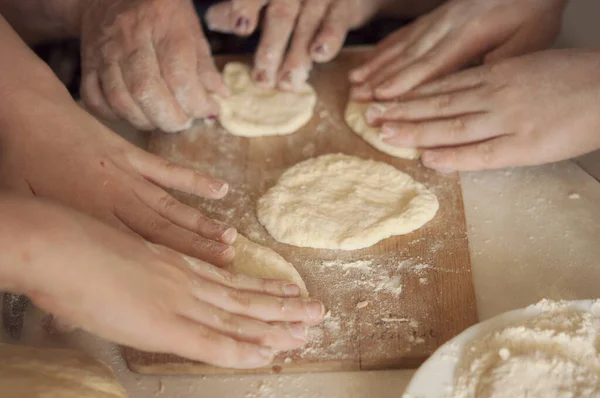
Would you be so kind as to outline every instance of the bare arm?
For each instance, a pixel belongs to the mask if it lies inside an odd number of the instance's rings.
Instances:
[[[79,0],[0,0],[0,12],[26,42],[30,44],[33,44],[48,40],[70,37],[78,37],[80,30],[81,13],[83,2]]]

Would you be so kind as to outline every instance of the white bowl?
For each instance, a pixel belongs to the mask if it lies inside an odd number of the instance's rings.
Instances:
[[[514,324],[524,322],[542,313],[547,312],[553,303],[580,311],[588,312],[600,317],[600,300],[580,300],[578,301],[569,301],[555,302],[543,301],[538,304],[524,308],[504,313],[473,326],[463,332],[442,346],[420,367],[411,380],[404,394],[405,398],[445,398],[451,393],[455,377],[455,369],[461,359],[463,350],[467,344],[492,332]],[[548,304],[545,309],[544,303]]]

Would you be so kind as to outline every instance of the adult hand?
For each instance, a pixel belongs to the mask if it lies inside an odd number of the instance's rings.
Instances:
[[[362,25],[375,15],[389,0],[229,0],[210,7],[206,17],[209,29],[246,36],[252,33],[257,27],[261,10],[266,8],[264,24],[259,46],[256,52],[253,76],[256,80],[268,86],[278,85],[281,89],[295,89],[308,78],[313,62],[328,62],[338,54],[344,42],[347,32]],[[291,37],[291,43],[288,53],[285,53]]]
[[[204,36],[191,0],[92,0],[83,6],[81,22],[82,62],[82,97],[89,109],[107,120],[125,119],[141,130],[161,129],[166,132],[175,132],[188,128],[194,118],[201,118],[218,114],[218,107],[209,94],[227,95],[227,91],[214,65],[208,44]]]
[[[214,199],[224,198],[228,190],[227,184],[145,152],[129,143],[102,125],[73,102],[67,92],[55,89],[42,95],[23,89],[14,92],[2,111],[11,116],[3,118],[0,133],[0,189],[8,189],[30,195],[51,198],[91,215],[123,230],[140,235],[150,241],[168,246],[174,249],[217,265],[224,265],[232,260],[235,253],[231,246],[237,235],[235,229],[204,216],[201,212],[177,201],[164,189],[172,189]]]
[[[1,288],[28,295],[37,306],[106,339],[145,351],[171,353],[223,367],[244,368],[264,366],[270,363],[275,351],[299,348],[307,342],[306,326],[320,323],[324,316],[324,306],[316,300],[300,298],[300,287],[283,281],[265,280],[232,274],[199,260],[184,256],[163,246],[153,245],[117,230],[73,210],[38,200],[0,195],[0,212],[3,221],[0,227],[1,246],[3,255],[0,259]]]
[[[378,45],[371,59],[350,73],[350,81],[355,84],[350,95],[357,100],[390,100],[403,95],[421,84],[459,69],[483,58],[483,62],[492,62],[545,48],[551,44],[560,30],[562,13],[567,0],[451,0],[446,4],[392,34]]]
[[[585,50],[557,50],[536,53],[464,71],[424,85],[411,92],[407,97],[380,115],[375,108],[368,110],[368,118],[372,124],[383,124],[382,134],[386,142],[395,146],[425,148],[422,161],[426,166],[443,171],[484,169],[547,163],[577,156],[600,148],[600,114],[597,110],[597,101],[600,94],[600,52]]]

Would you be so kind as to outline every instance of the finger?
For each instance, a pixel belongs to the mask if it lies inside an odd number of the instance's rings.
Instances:
[[[64,334],[69,333],[77,329],[77,327],[71,323],[59,317],[49,314],[42,319],[42,326],[50,335],[57,334]]]
[[[535,51],[539,49],[539,44],[536,40],[532,40],[532,32],[526,28],[522,28],[514,34],[505,42],[484,56],[483,61],[485,63],[492,63],[504,59],[513,57]]]
[[[196,68],[198,77],[201,83],[208,92],[217,94],[223,97],[229,96],[229,91],[226,86],[221,75],[218,71],[214,63],[210,48],[206,39],[200,27],[196,26],[196,41],[197,63]],[[212,98],[208,97],[207,101],[212,104],[212,108],[215,116],[218,112],[219,108]]]
[[[197,56],[195,39],[187,37],[166,39],[156,48],[159,65],[161,75],[177,103],[186,114],[188,116],[194,118],[201,118],[216,114],[217,110],[216,104],[209,98],[200,80],[197,70]]]
[[[264,27],[260,42],[256,52],[254,69],[252,73],[254,80],[268,87],[273,87],[276,79],[279,68],[299,11],[299,3],[295,0],[291,1],[287,0],[272,0],[267,9]]]
[[[484,42],[475,41],[466,36],[466,33],[458,36],[452,35],[446,37],[428,52],[411,64],[402,69],[391,78],[375,86],[374,93],[375,97],[380,100],[388,99],[399,96],[408,92],[416,87],[437,77],[445,75],[456,70],[465,65],[474,57],[483,51],[482,46]]]
[[[119,65],[115,63],[109,65],[103,69],[100,75],[101,84],[104,95],[109,104],[113,110],[121,119],[126,120],[139,130],[146,131],[154,129],[155,127],[144,114],[135,102],[131,96],[124,81]]]
[[[433,20],[433,27],[428,23],[423,23],[408,32],[406,37],[396,47],[386,50],[386,54],[377,59],[366,72],[369,72],[365,82],[355,90],[358,93],[363,93],[372,97],[375,93],[375,89],[385,82],[391,79],[410,65],[416,62],[443,41],[447,32],[447,28],[442,24],[437,24]]]
[[[119,117],[111,109],[104,97],[100,83],[99,77],[96,71],[92,71],[83,75],[81,82],[81,97],[87,108],[91,112],[106,120],[113,121],[119,120]]]
[[[191,126],[192,118],[186,114],[179,105],[167,86],[161,75],[155,51],[150,47],[143,47],[130,54],[123,62],[121,66],[124,80],[133,99],[151,123],[164,132],[175,132],[187,129]]]
[[[258,24],[261,9],[268,3],[268,0],[231,0],[232,6],[232,19],[234,22],[233,31],[239,35],[244,36],[250,35],[256,28]]]
[[[182,259],[187,267],[200,277],[209,281],[234,289],[271,295],[279,297],[299,297],[301,293],[300,289],[297,285],[284,281],[279,280],[255,278],[242,274],[235,274],[226,270],[213,266],[195,258],[184,256]]]
[[[198,210],[183,204],[163,190],[151,184],[143,183],[135,188],[138,197],[147,205],[163,217],[177,225],[208,239],[222,242],[229,245],[234,243],[237,236],[237,233],[235,229],[227,225],[207,217]]]
[[[230,246],[213,240],[207,239],[177,225],[159,214],[145,203],[140,197],[136,202],[114,208],[115,215],[129,227],[145,239],[151,242],[163,245],[193,257],[202,259],[209,263],[219,266],[226,266],[235,258],[235,250]]]
[[[385,123],[382,128],[382,136],[385,142],[393,146],[402,147],[433,148],[442,146],[457,145],[475,142],[492,137],[504,134],[504,132],[490,127],[489,118],[488,114],[472,114],[450,118],[452,119],[409,123]]]
[[[373,52],[370,56],[369,60],[362,65],[350,71],[349,78],[350,81],[355,84],[360,84],[365,82],[375,71],[379,70],[401,54],[406,45],[413,28],[414,27],[410,26],[401,29],[391,34],[380,43],[378,44]]]
[[[290,350],[302,347],[307,341],[306,326],[301,324],[273,325],[242,316],[229,313],[211,305],[192,299],[181,312],[181,315],[230,337],[238,341],[242,341],[278,350]]]
[[[309,72],[312,67],[312,58],[310,52],[310,46],[316,34],[320,24],[327,10],[329,2],[320,0],[309,0],[305,4],[299,17],[290,48],[283,65],[281,69],[279,87],[288,90],[295,90],[308,79]]]
[[[322,63],[331,61],[337,55],[341,49],[349,29],[349,17],[348,12],[350,11],[346,2],[342,1],[338,1],[333,3],[315,39],[311,46],[311,53],[312,59],[316,62]]]
[[[223,1],[209,7],[206,12],[205,17],[206,26],[207,26],[209,30],[222,33],[232,33],[235,25],[234,19],[232,13],[232,1]]]
[[[415,98],[433,95],[437,95],[470,89],[479,87],[485,83],[487,74],[489,71],[489,67],[479,67],[462,71],[440,78],[424,84],[416,88],[409,93],[406,97]]]
[[[266,366],[273,361],[274,353],[272,349],[254,344],[238,341],[222,334],[185,317],[179,317],[170,321],[168,325],[164,325],[168,332],[164,334],[170,337],[163,345],[167,352],[220,367],[240,369]]]
[[[513,135],[505,135],[485,141],[473,144],[451,148],[444,148],[425,151],[421,158],[424,165],[430,168],[445,172],[456,171],[469,171],[499,168],[521,164],[516,159],[523,158],[524,153],[519,153],[524,146],[517,145]]]
[[[200,279],[194,284],[192,294],[200,300],[207,302],[225,311],[269,322],[273,321],[286,322],[301,322],[310,325],[319,324],[323,319],[326,308],[317,300],[301,298],[280,298],[253,292],[244,291],[219,285]]]
[[[383,108],[376,104],[369,107],[366,113],[366,119],[370,124],[374,124],[397,121],[419,121],[444,118],[482,112],[487,110],[487,105],[490,100],[488,91],[481,87],[472,89],[468,89],[456,92],[446,93],[425,97],[419,97],[412,99],[402,100],[387,108]]]
[[[229,188],[228,184],[224,182],[198,172],[190,168],[179,165],[168,161],[158,156],[150,154],[141,150],[137,150],[130,154],[128,159],[133,167],[145,178],[164,188],[174,189],[183,192],[203,197],[214,199],[222,199],[227,193]]]

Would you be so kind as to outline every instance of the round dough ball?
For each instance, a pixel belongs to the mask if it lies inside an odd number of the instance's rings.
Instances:
[[[372,127],[366,122],[365,114],[368,108],[373,105],[379,106],[384,112],[391,104],[379,103],[364,103],[349,101],[345,111],[345,118],[346,122],[351,129],[368,143],[380,151],[395,157],[407,159],[416,159],[420,157],[421,152],[414,148],[401,148],[390,145],[384,142],[380,136],[381,127]]]
[[[219,121],[223,127],[233,135],[248,137],[254,137],[291,134],[307,123],[312,117],[316,100],[316,93],[310,85],[304,84],[297,92],[283,91],[273,88],[266,88],[256,84],[252,80],[249,67],[240,63],[228,63],[225,67],[223,73],[223,79],[231,94],[228,98],[214,97],[220,106]]]
[[[391,236],[405,234],[418,229],[433,218],[439,207],[436,196],[422,185],[388,164],[341,154],[329,154],[301,162],[285,172],[274,187],[258,200],[258,219],[277,241],[301,247],[350,250],[365,248]]]

